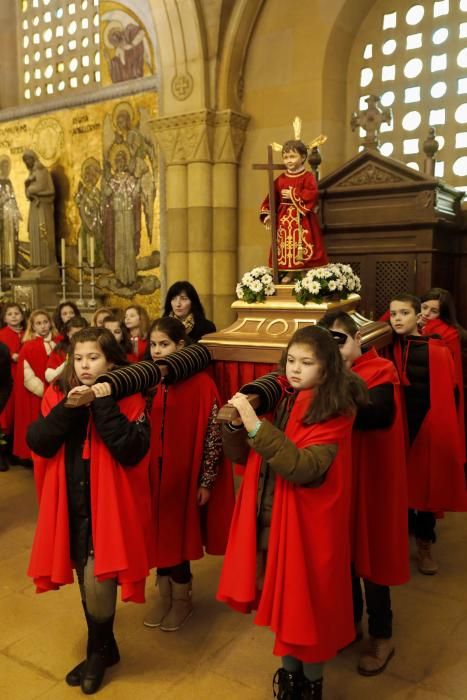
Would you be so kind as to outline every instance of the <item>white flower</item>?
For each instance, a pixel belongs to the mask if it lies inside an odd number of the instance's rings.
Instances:
[[[252,283],[254,279],[252,273],[248,272],[244,274],[241,281],[243,285],[248,286]]]
[[[347,280],[347,286],[349,290],[349,291],[353,291],[355,287],[355,281],[353,278],[349,277]]]
[[[272,276],[268,273],[267,273],[263,275],[262,274],[261,281],[265,286],[269,285],[272,281]]]
[[[297,280],[299,281],[296,281],[294,289],[296,293],[298,293],[300,292],[302,288],[302,284],[301,280]]]
[[[309,290],[311,294],[315,295],[319,293],[321,289],[321,286],[319,282],[317,281],[312,281],[310,285],[310,289]]]
[[[258,293],[256,292],[261,292],[263,288],[263,286],[259,280],[254,280],[248,285],[251,290],[252,291]]]
[[[265,289],[265,295],[267,296],[271,296],[275,294],[275,286],[272,284],[268,285],[267,285]]]
[[[330,291],[335,291],[337,286],[335,281],[334,280],[330,280],[328,283],[328,287]]]
[[[344,288],[344,283],[342,279],[339,279],[336,284],[337,288],[338,291],[342,291]]]
[[[244,292],[243,287],[241,283],[238,283],[236,286],[236,294],[239,300],[244,298]]]

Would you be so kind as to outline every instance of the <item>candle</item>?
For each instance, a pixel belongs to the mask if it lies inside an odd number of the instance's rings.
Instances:
[[[91,267],[94,267],[95,257],[95,241],[94,236],[91,236],[89,240],[89,263]]]
[[[61,240],[61,263],[64,268],[65,266],[65,240],[63,237]]]
[[[82,240],[80,236],[78,239],[78,266],[81,267],[82,265],[83,260],[82,245]]]

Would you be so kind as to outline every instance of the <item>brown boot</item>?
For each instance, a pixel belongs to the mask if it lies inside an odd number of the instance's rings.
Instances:
[[[170,610],[172,603],[172,593],[170,577],[157,575],[156,586],[159,591],[159,595],[152,608],[145,618],[143,624],[147,627],[152,628],[156,628],[160,626],[163,618],[167,615]]]
[[[434,559],[431,552],[432,542],[418,539],[416,541],[417,547],[418,561],[417,565],[420,572],[425,575],[433,575],[437,573],[439,568],[438,564]]]
[[[366,676],[372,676],[383,672],[391,658],[394,656],[395,650],[392,639],[387,639],[370,637],[366,648],[359,661],[357,669],[360,674]]]
[[[160,629],[166,631],[177,631],[191,615],[193,610],[192,599],[192,583],[181,584],[177,583],[171,578],[170,580],[172,589],[172,605],[169,611],[160,624]]]

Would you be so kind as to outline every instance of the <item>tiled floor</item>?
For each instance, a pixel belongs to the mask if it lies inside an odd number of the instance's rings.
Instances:
[[[181,631],[172,634],[142,627],[143,606],[118,604],[116,631],[122,658],[122,662],[109,671],[98,697],[127,700],[163,699],[172,700],[265,700],[272,697],[271,678],[277,664],[271,654],[272,638],[268,631],[254,626],[250,618],[232,612],[213,599],[221,561],[209,556],[194,566],[194,593],[196,608],[193,617]],[[363,678],[354,671],[358,655],[358,646],[349,649],[328,665],[326,672],[325,700],[467,700],[467,516],[451,515],[439,524],[439,543],[435,549],[441,566],[439,576],[423,577],[414,570],[410,584],[393,592],[396,654],[385,673],[373,679]],[[65,699],[81,696],[80,689],[66,687],[63,678],[66,672],[82,658],[85,641],[82,616],[77,586],[70,586],[61,591],[37,596],[25,574],[36,513],[35,496],[31,471],[16,467],[0,476],[0,700]],[[148,588],[148,597],[153,596],[152,583]]]

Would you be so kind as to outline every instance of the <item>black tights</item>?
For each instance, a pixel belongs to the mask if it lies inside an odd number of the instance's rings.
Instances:
[[[157,569],[157,576],[170,576],[172,580],[176,583],[181,584],[188,584],[191,580],[191,575],[190,562],[186,560],[175,566],[160,568]]]

